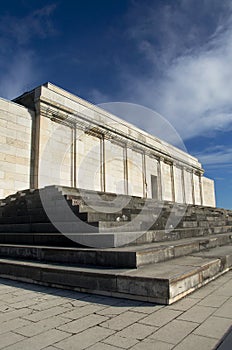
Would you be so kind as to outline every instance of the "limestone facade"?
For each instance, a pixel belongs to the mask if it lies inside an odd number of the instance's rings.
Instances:
[[[177,202],[201,205],[215,206],[214,181],[203,177],[204,170],[196,158],[145,132],[104,110],[50,83],[47,83],[11,101],[0,99],[0,182],[0,198],[26,188],[38,188],[48,185],[61,185],[137,196]]]

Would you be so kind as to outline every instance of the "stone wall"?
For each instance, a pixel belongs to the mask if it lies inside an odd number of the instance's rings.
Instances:
[[[24,107],[3,99],[0,99],[0,198],[3,198],[13,193],[30,187],[30,180],[31,166],[33,155],[31,146],[32,130],[32,121],[34,113]]]
[[[202,180],[202,189],[203,205],[208,206],[215,207],[216,205],[215,197],[214,182],[213,180],[205,177],[203,177]]]
[[[16,99],[16,102],[35,110],[31,112],[24,107],[12,102],[1,100],[0,136],[1,148],[1,163],[0,178],[2,185],[0,191],[0,198],[21,189],[32,187],[41,187],[54,184],[137,196],[184,203],[215,206],[214,186],[213,181],[202,177],[203,171],[201,165],[196,158],[152,136],[119,118],[51,84],[47,83]]]

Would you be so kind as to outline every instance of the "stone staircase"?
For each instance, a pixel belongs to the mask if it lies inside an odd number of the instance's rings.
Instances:
[[[232,265],[232,211],[222,209],[155,201],[151,199],[125,196],[57,186],[51,186],[40,190],[25,190],[8,197],[0,202],[0,276],[53,286],[106,295],[169,304],[185,296],[229,270]]]

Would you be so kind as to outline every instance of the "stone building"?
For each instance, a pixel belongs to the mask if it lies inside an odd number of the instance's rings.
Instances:
[[[60,185],[100,191],[118,193],[182,203],[211,206],[215,207],[214,181],[203,176],[204,170],[196,158],[145,132],[104,110],[50,83],[46,83],[11,101],[0,98],[0,199],[21,190],[31,188],[39,188],[49,185]]]

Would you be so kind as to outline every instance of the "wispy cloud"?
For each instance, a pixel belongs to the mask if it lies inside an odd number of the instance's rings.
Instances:
[[[201,153],[197,153],[196,155],[204,165],[217,168],[218,166],[223,167],[232,167],[232,147],[227,147],[223,145],[220,145],[206,149],[202,152]]]
[[[4,15],[0,17],[0,27],[1,37],[5,37],[7,42],[13,40],[15,44],[24,45],[28,43],[33,37],[37,37],[44,38],[48,36],[52,35],[56,33],[51,17],[56,7],[55,3],[36,10],[28,14],[23,17],[17,17],[10,15]]]
[[[176,129],[184,140],[200,135],[208,136],[220,130],[232,129],[232,101],[231,97],[232,85],[232,3],[226,0],[222,2],[213,0],[209,1],[178,0],[167,6],[162,5],[157,9],[152,1],[147,1],[141,5],[139,1],[134,1],[134,8],[128,16],[128,23],[129,27],[127,35],[137,46],[137,50],[142,54],[147,65],[147,72],[146,76],[132,74],[128,69],[121,68],[121,74],[123,78],[125,92],[137,102],[150,107],[163,115]],[[140,124],[149,130],[149,124],[143,119]]]

